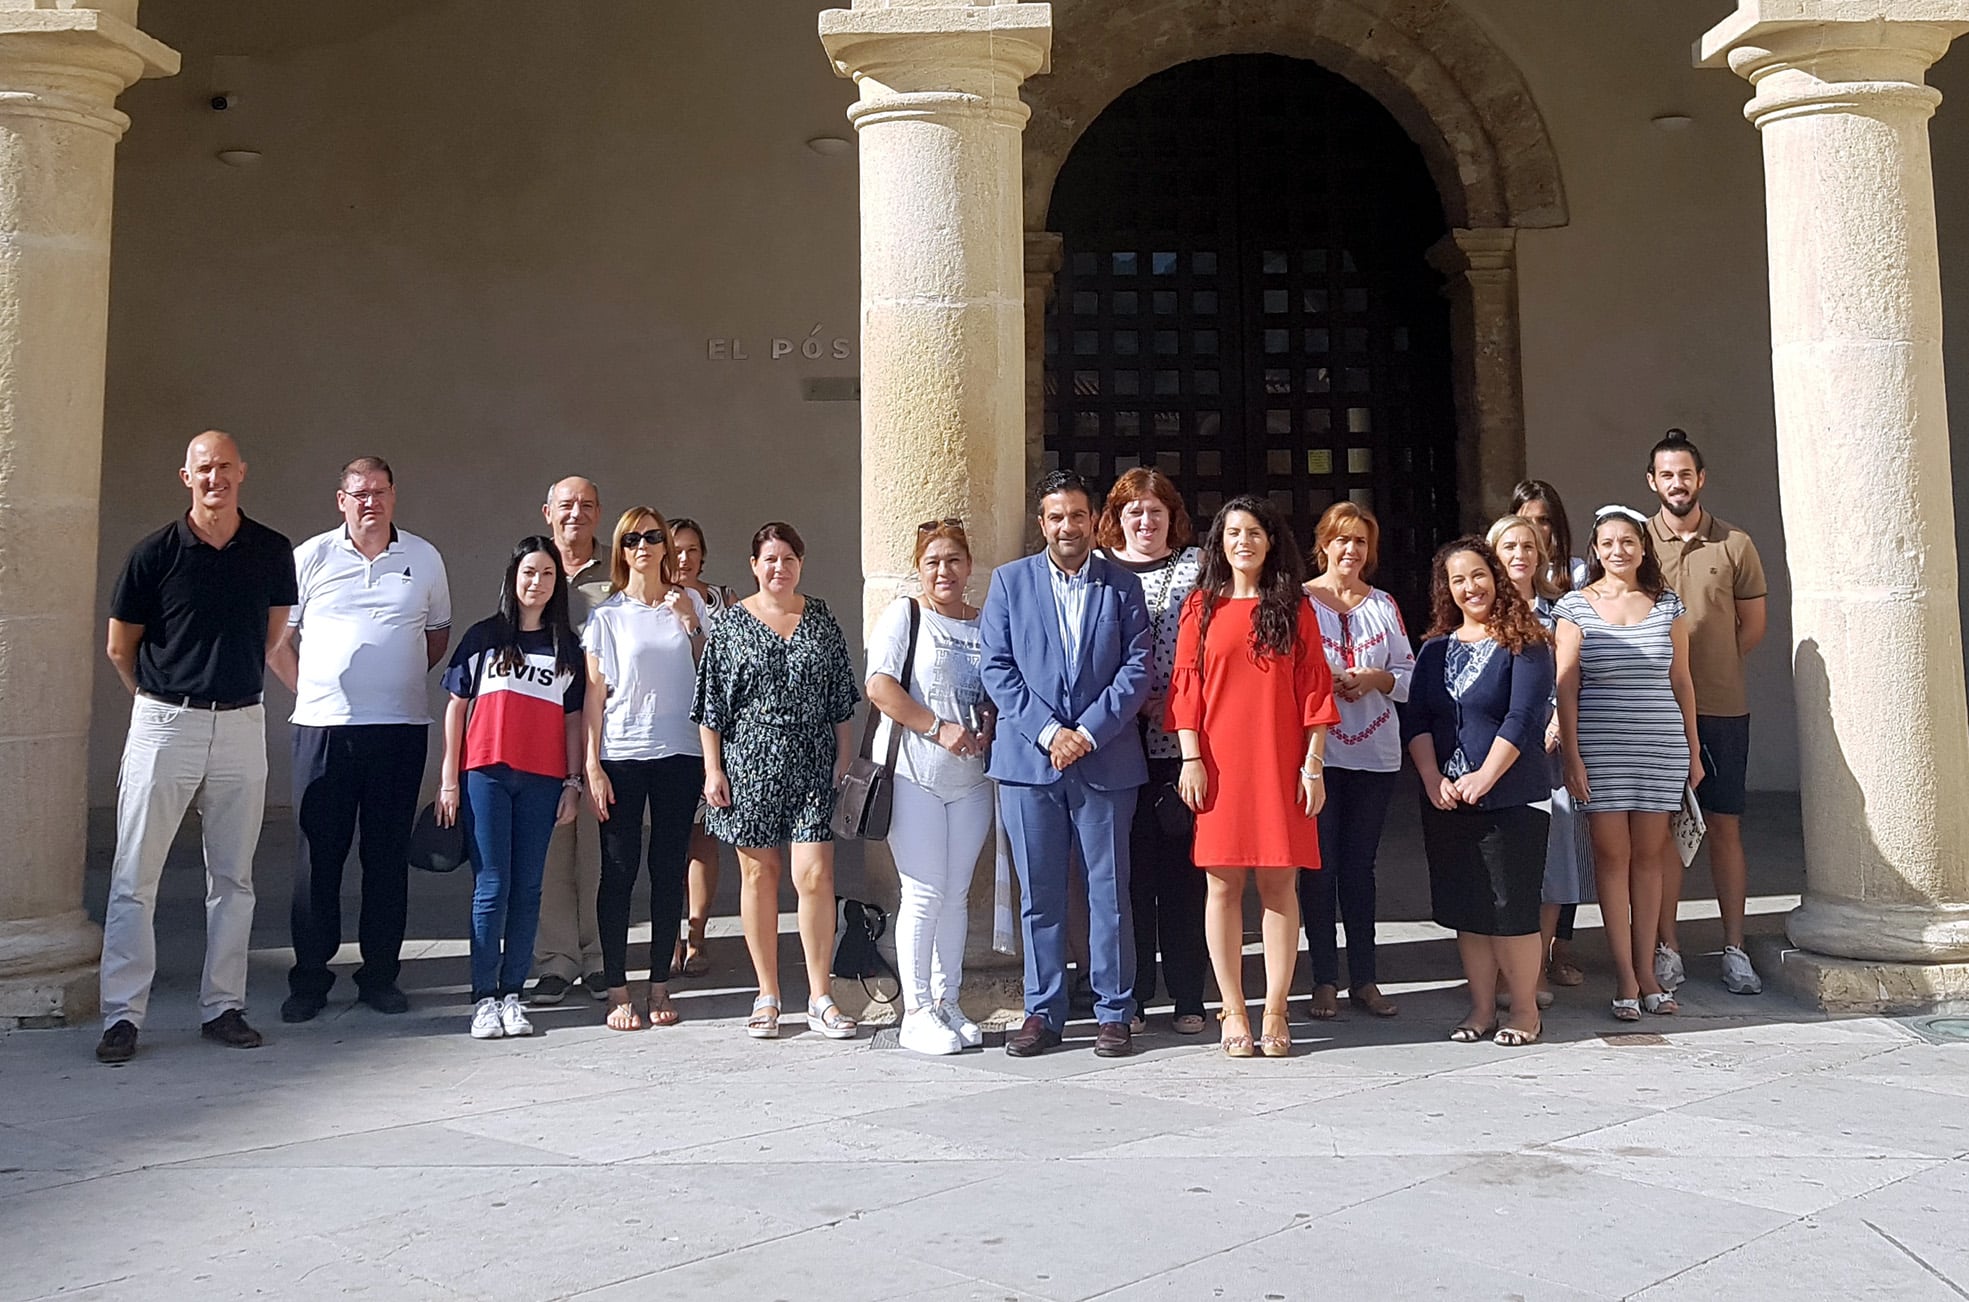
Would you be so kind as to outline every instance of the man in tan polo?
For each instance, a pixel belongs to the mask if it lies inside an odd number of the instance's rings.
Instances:
[[[535,979],[528,1002],[539,1005],[558,1004],[578,978],[597,1001],[606,999],[596,911],[600,871],[599,827],[585,799],[575,823],[555,829],[545,865],[534,965]],[[612,561],[607,547],[597,547],[595,533],[600,511],[598,488],[587,478],[572,475],[551,485],[542,509],[569,583],[569,617],[578,633],[593,606],[608,595]]]
[[[1767,583],[1759,554],[1748,533],[1710,514],[1700,503],[1707,476],[1702,455],[1683,430],[1671,428],[1651,451],[1647,479],[1662,507],[1650,522],[1653,540],[1667,584],[1682,598],[1690,624],[1690,659],[1705,780],[1696,791],[1707,824],[1711,867],[1724,933],[1721,981],[1734,994],[1760,994],[1762,983],[1743,948],[1748,876],[1740,831],[1745,804],[1750,722],[1743,663],[1765,635]],[[1671,991],[1685,978],[1676,925],[1682,873],[1666,874],[1655,966],[1657,981]]]

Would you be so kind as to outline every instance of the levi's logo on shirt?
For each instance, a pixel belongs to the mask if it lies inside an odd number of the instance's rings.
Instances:
[[[495,662],[488,667],[488,675],[492,677],[510,677],[520,681],[533,683],[549,687],[554,686],[558,673],[556,667],[549,665],[544,666],[527,661],[515,668],[509,669]]]

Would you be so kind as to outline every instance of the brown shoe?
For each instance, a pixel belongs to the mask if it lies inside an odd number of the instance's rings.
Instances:
[[[1129,1056],[1133,1051],[1131,1030],[1127,1022],[1104,1022],[1099,1024],[1094,1044],[1094,1052],[1096,1056],[1112,1058]]]
[[[134,1023],[124,1019],[116,1022],[106,1030],[95,1050],[95,1055],[99,1061],[108,1064],[120,1064],[128,1061],[134,1056],[139,1032]]]
[[[1005,1044],[1005,1050],[1009,1056],[1022,1057],[1037,1056],[1049,1048],[1059,1045],[1062,1039],[1061,1034],[1048,1026],[1042,1017],[1035,1015],[1026,1018],[1020,1029],[1007,1037]]]
[[[230,1047],[241,1048],[261,1047],[263,1041],[262,1036],[246,1022],[241,1011],[237,1009],[230,1009],[201,1025],[201,1034],[204,1038]]]

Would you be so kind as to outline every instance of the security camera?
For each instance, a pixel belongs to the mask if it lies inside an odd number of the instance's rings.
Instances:
[[[221,92],[212,94],[209,100],[209,107],[216,112],[224,112],[236,105],[237,96]]]

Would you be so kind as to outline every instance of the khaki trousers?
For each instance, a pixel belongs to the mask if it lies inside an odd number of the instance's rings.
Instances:
[[[541,894],[540,916],[534,955],[534,977],[553,975],[571,982],[603,968],[597,913],[601,871],[600,826],[585,796],[575,823],[555,828],[548,850]]]

